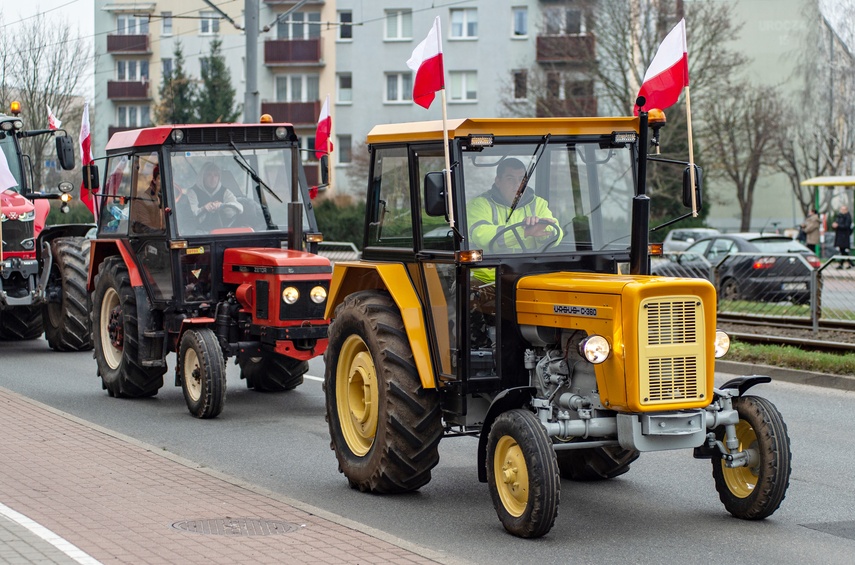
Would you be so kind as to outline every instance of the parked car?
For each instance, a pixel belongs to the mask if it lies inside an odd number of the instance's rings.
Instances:
[[[717,275],[717,287],[720,299],[727,300],[791,301],[797,304],[809,304],[811,271],[820,266],[820,259],[803,244],[784,235],[764,235],[755,233],[714,234],[696,241],[683,252],[666,255],[666,260],[652,266],[651,273],[656,275],[707,278]],[[798,257],[803,255],[805,262]]]
[[[720,233],[719,230],[712,228],[677,228],[668,233],[663,243],[663,252],[670,252],[681,251],[686,249],[695,242],[702,238]]]

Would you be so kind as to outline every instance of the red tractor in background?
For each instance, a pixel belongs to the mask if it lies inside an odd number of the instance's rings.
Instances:
[[[67,212],[73,186],[68,182],[60,182],[56,193],[37,192],[33,187],[32,159],[22,152],[20,139],[42,135],[55,136],[58,162],[63,170],[74,169],[73,141],[64,130],[25,130],[23,120],[19,117],[20,103],[12,102],[10,115],[0,114],[0,150],[8,168],[2,166],[4,182],[0,194],[0,210],[2,214],[2,250],[0,254],[0,340],[31,340],[44,333],[51,348],[60,352],[92,349],[91,326],[89,322],[90,303],[86,288],[86,279],[90,240],[85,236],[95,225],[86,224],[45,226],[50,209],[48,199],[62,199],[62,211]]]
[[[222,411],[226,394],[226,360],[233,356],[249,389],[272,392],[290,390],[301,384],[310,358],[323,354],[327,343],[326,298],[332,271],[329,260],[315,254],[320,240],[300,156],[299,142],[290,124],[264,123],[162,126],[116,133],[108,143],[103,185],[97,188],[98,216],[97,237],[93,243],[87,288],[91,293],[95,357],[103,388],[114,397],[150,397],[162,387],[169,352],[177,353],[175,384],[182,387],[189,411],[197,418],[214,418]],[[84,169],[84,183],[98,184],[97,167]]]

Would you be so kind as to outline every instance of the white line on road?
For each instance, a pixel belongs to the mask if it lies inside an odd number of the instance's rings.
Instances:
[[[23,515],[0,503],[0,515],[4,516],[14,522],[51,544],[68,556],[83,565],[101,565],[101,563],[63,538],[38,523]]]
[[[304,375],[304,379],[315,380],[313,381],[323,382],[325,378],[319,377],[308,375]]]

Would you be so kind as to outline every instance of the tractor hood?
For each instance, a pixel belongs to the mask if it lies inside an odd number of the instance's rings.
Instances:
[[[2,211],[6,218],[12,220],[16,220],[23,215],[34,210],[34,206],[33,202],[11,189],[8,189],[0,193],[0,206],[2,206]]]
[[[257,248],[227,248],[224,253],[223,266],[224,282],[238,284],[245,281],[247,274],[264,275],[289,275],[289,278],[300,279],[330,280],[332,271],[329,259],[315,254],[300,251],[285,249]]]

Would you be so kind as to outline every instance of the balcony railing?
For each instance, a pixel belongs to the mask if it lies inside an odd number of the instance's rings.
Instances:
[[[150,98],[149,93],[149,83],[146,81],[108,81],[107,86],[107,98],[113,100],[147,100]]]
[[[264,46],[265,57],[264,61],[266,65],[292,65],[319,64],[321,59],[321,48],[320,39],[316,38],[315,39],[295,40],[273,40],[265,41]]]
[[[261,102],[261,114],[270,114],[273,118],[275,122],[285,122],[290,123],[296,126],[307,125],[315,125],[317,122],[321,105],[320,101],[315,101],[311,102]]]
[[[579,63],[592,60],[595,54],[595,37],[590,34],[585,35],[558,35],[552,36],[542,35],[537,37],[537,63]]]
[[[150,54],[151,52],[148,35],[107,35],[107,49],[108,53],[143,53]]]
[[[594,96],[577,96],[566,99],[550,98],[538,98],[536,116],[541,117],[591,117],[597,115],[597,98]]]

